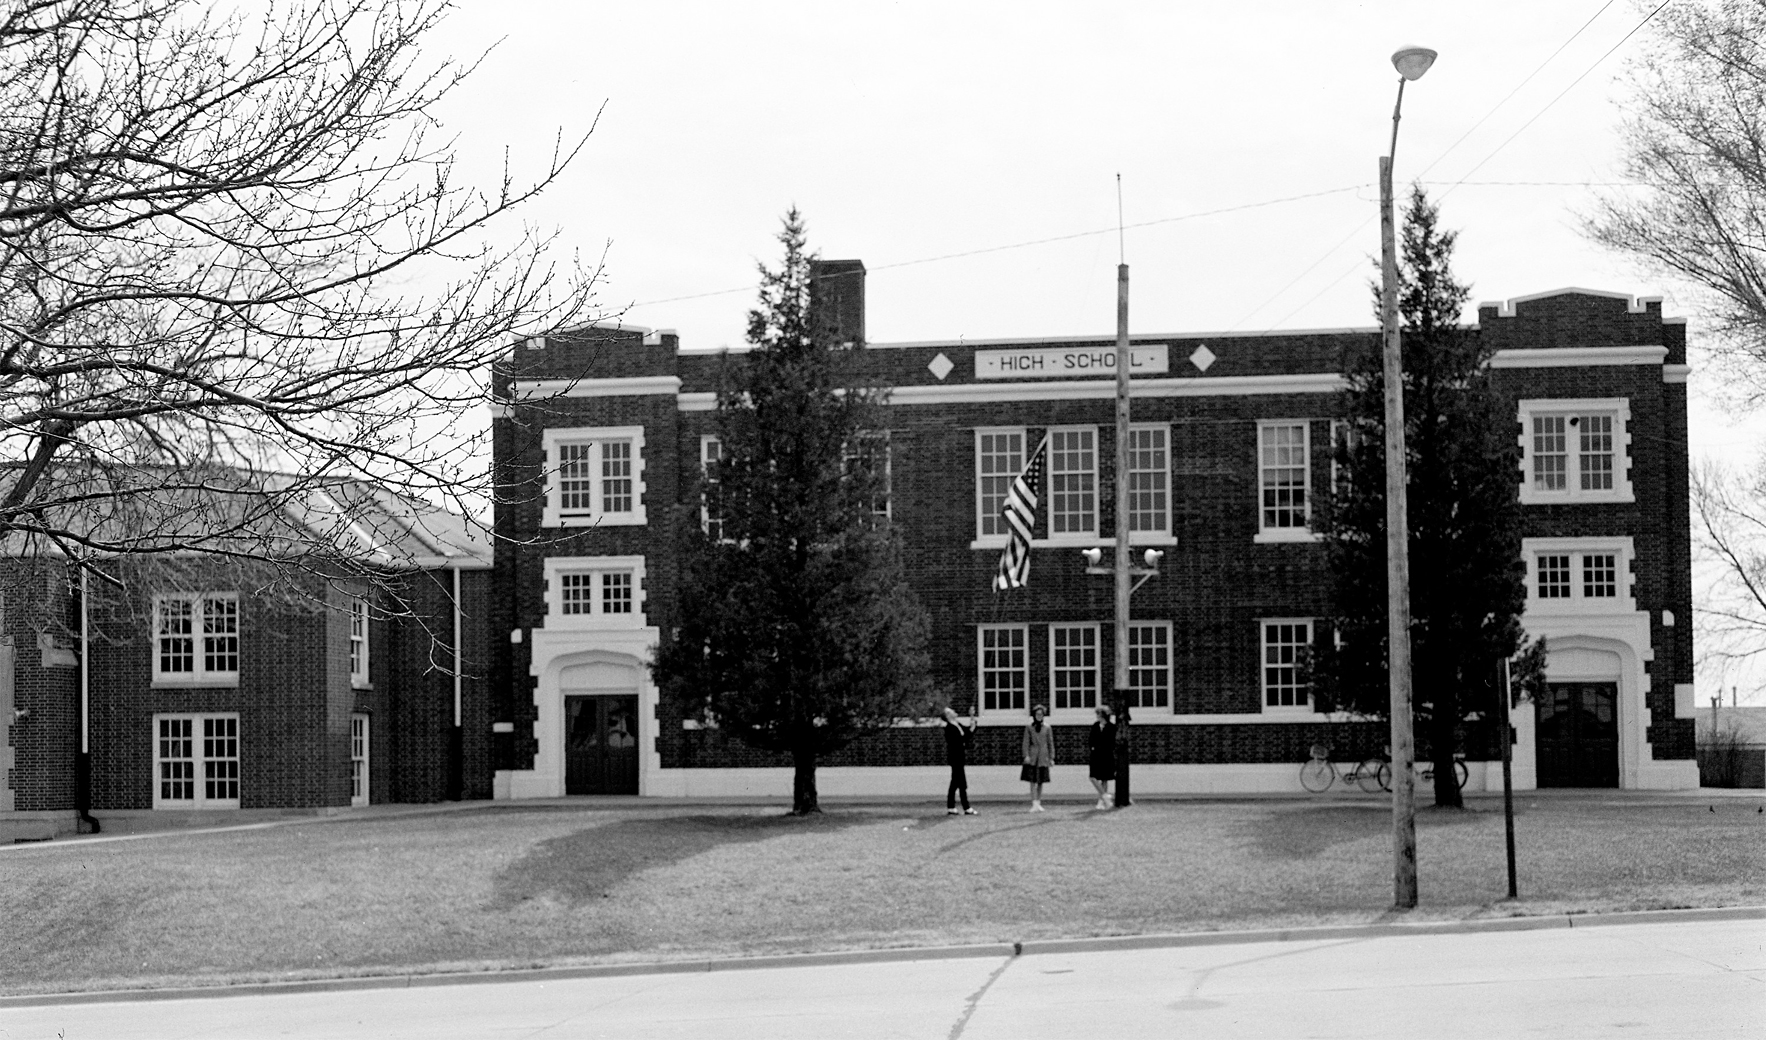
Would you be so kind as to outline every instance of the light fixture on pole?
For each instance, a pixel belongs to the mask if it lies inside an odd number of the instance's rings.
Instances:
[[[1385,442],[1388,603],[1388,653],[1395,908],[1412,909],[1417,903],[1414,760],[1407,505],[1407,483],[1402,364],[1397,307],[1397,278],[1392,171],[1405,82],[1420,78],[1434,62],[1438,52],[1424,47],[1405,47],[1391,56],[1400,77],[1388,154],[1379,159],[1381,202],[1382,286],[1381,299]]]

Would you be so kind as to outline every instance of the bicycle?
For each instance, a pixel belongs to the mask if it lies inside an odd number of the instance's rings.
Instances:
[[[1413,762],[1412,767],[1416,774],[1416,783],[1421,784],[1432,784],[1434,779],[1434,764],[1432,760],[1427,762]],[[1469,771],[1462,753],[1455,752],[1454,767],[1456,786],[1463,790],[1469,778]],[[1380,789],[1390,791],[1391,771],[1389,760],[1381,759],[1378,766],[1377,779]]]
[[[1378,770],[1383,764],[1379,758],[1369,758],[1351,767],[1341,774],[1329,759],[1330,748],[1321,744],[1314,744],[1311,749],[1309,760],[1302,764],[1300,774],[1302,786],[1309,792],[1320,793],[1328,789],[1332,783],[1340,780],[1345,787],[1359,786],[1362,791],[1372,794],[1379,789]]]

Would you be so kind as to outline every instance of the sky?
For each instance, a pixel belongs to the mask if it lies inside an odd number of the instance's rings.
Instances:
[[[1664,298],[1664,314],[1685,316],[1696,348],[1700,320],[1684,290],[1587,240],[1579,226],[1605,193],[1620,195],[1625,63],[1651,29],[1632,0],[1125,2],[578,2],[567,0],[461,0],[431,45],[462,59],[487,51],[474,75],[434,113],[457,138],[462,174],[492,186],[507,159],[517,179],[540,172],[558,135],[588,141],[566,174],[521,219],[561,230],[560,245],[606,266],[598,300],[609,319],[677,331],[688,348],[740,344],[760,262],[774,262],[782,213],[798,206],[823,258],[860,258],[867,266],[868,338],[875,342],[1114,333],[1116,263],[1131,265],[1131,332],[1142,335],[1373,326],[1369,282],[1378,253],[1377,160],[1387,150],[1397,78],[1390,53],[1412,43],[1441,52],[1427,76],[1406,87],[1395,169],[1400,188],[1420,179],[1459,238],[1454,270],[1473,287],[1473,304],[1573,286]],[[1693,454],[1747,462],[1766,438],[1766,425],[1715,408],[1694,354]],[[1766,704],[1766,676],[1748,690]]]

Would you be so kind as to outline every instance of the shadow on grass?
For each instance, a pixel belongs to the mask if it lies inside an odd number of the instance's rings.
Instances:
[[[877,822],[871,815],[841,813],[800,818],[781,814],[741,816],[697,815],[629,819],[586,829],[538,843],[529,853],[497,875],[489,909],[505,909],[545,895],[572,907],[607,898],[618,884],[643,871],[675,863],[721,846],[756,842],[803,833],[825,833]]]
[[[1389,802],[1374,804],[1311,807],[1270,812],[1246,824],[1247,835],[1258,852],[1268,856],[1292,860],[1312,859],[1340,844],[1390,834],[1392,825]],[[1419,828],[1473,825],[1491,819],[1491,811],[1474,808],[1441,808],[1430,805],[1418,805],[1415,818]],[[1493,815],[1500,820],[1500,809]]]

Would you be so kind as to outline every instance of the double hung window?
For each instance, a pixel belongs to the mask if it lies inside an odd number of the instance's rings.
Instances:
[[[1310,619],[1265,619],[1260,624],[1262,632],[1262,681],[1264,711],[1297,710],[1310,710],[1310,691],[1304,677],[1305,657],[1312,644],[1314,622]]]
[[[1309,518],[1310,494],[1309,424],[1303,420],[1262,421],[1258,427],[1258,468],[1259,526],[1256,541],[1310,540]]]
[[[981,711],[1024,713],[1027,709],[1028,687],[1028,631],[1025,625],[983,625],[978,628],[978,685]]]
[[[1169,496],[1170,473],[1169,427],[1162,426],[1132,427],[1129,432],[1129,516],[1131,533],[1169,534],[1170,529]]]
[[[1128,628],[1129,662],[1127,701],[1132,708],[1170,708],[1172,629],[1169,622],[1132,623]]]
[[[721,439],[713,434],[700,437],[700,460],[702,487],[701,502],[701,527],[713,541],[723,541],[724,520],[713,511],[711,491],[719,481],[717,466],[723,457]]]
[[[353,597],[350,602],[349,625],[349,648],[351,687],[360,688],[367,687],[370,681],[369,660],[369,615],[367,599]]]
[[[975,431],[977,506],[977,538],[1003,542],[1009,532],[1000,512],[1012,482],[1023,468],[1026,455],[1026,431],[1020,429],[983,429]]]
[[[1542,400],[1520,401],[1523,456],[1522,502],[1532,504],[1560,502],[1632,502],[1628,460],[1628,402],[1623,399]]]
[[[239,719],[235,713],[210,715],[155,715],[155,771],[154,808],[222,809],[240,807]]]
[[[1097,533],[1097,432],[1095,426],[1049,430],[1048,455],[1048,532],[1051,539],[1067,536],[1095,538]]]
[[[240,613],[237,593],[164,594],[155,598],[153,672],[154,682],[163,684],[220,685],[237,683],[240,664]]]
[[[643,427],[551,429],[544,431],[546,496],[542,525],[547,526],[629,525],[646,523],[643,495]]]
[[[1095,624],[1054,624],[1049,629],[1050,679],[1051,708],[1053,712],[1094,709],[1098,704],[1099,682],[1099,627]]]

